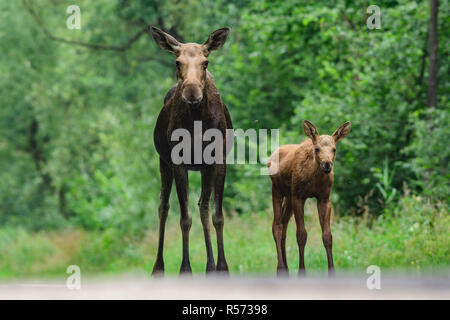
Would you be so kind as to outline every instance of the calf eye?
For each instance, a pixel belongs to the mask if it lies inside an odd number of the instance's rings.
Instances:
[[[175,64],[177,68],[180,68],[181,64],[179,61],[175,61]]]
[[[336,153],[336,149],[334,147],[333,152]]]
[[[317,153],[321,150],[319,148],[315,148],[315,152]]]
[[[209,62],[210,61],[205,61],[203,64],[203,68],[206,69],[207,69]]]

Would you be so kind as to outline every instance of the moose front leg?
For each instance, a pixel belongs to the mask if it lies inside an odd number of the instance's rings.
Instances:
[[[206,248],[207,258],[206,273],[210,272],[215,270],[215,265],[213,253],[210,236],[210,229],[209,208],[211,192],[212,192],[214,173],[214,167],[210,166],[208,168],[201,171],[202,181],[202,185],[201,196],[198,204],[200,209],[200,215],[203,228]]]
[[[317,204],[320,224],[322,229],[322,238],[324,246],[326,250],[328,265],[328,273],[330,277],[334,276],[334,268],[332,252],[332,235],[330,227],[331,204],[328,198],[323,200],[318,200]]]
[[[183,250],[182,248],[183,255],[180,273],[192,273],[189,257],[189,233],[192,223],[192,219],[189,213],[188,196],[188,172],[184,167],[180,166],[174,166],[174,174],[177,192],[180,208],[180,224],[182,232]]]
[[[299,276],[305,276],[304,253],[304,249],[306,244],[307,238],[307,233],[304,222],[304,209],[305,199],[299,199],[293,195],[292,198],[292,205],[294,213],[296,223],[297,227],[297,241],[299,249]]]
[[[227,263],[225,257],[223,239],[223,234],[224,218],[222,208],[223,195],[224,191],[224,187],[226,172],[226,164],[218,164],[216,166],[215,185],[214,192],[215,212],[213,216],[213,224],[216,230],[217,238],[218,257],[216,271],[220,271],[228,274],[228,268]]]
[[[164,274],[164,265],[163,256],[164,240],[165,226],[168,214],[169,208],[169,201],[173,179],[173,174],[171,166],[163,162],[163,160],[160,160],[161,187],[160,197],[159,214],[160,223],[159,228],[159,238],[158,245],[157,258],[153,268],[152,275],[158,276]]]

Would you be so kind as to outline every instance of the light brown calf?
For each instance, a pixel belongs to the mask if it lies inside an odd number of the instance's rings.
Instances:
[[[350,122],[346,122],[331,135],[320,135],[314,125],[306,119],[303,123],[304,132],[311,138],[299,144],[281,146],[272,155],[268,163],[269,171],[272,183],[272,195],[274,215],[272,230],[277,249],[278,261],[277,271],[279,275],[289,273],[286,258],[286,234],[289,221],[294,212],[297,229],[297,241],[299,249],[299,275],[305,274],[304,257],[304,249],[307,238],[307,234],[304,223],[304,205],[307,198],[316,198],[323,242],[327,254],[329,275],[334,275],[334,269],[332,251],[332,237],[330,226],[331,204],[329,200],[334,178],[333,165],[335,157],[337,142],[347,136],[350,131],[351,126]]]

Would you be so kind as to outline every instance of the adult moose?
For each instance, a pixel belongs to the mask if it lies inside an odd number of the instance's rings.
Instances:
[[[299,144],[280,146],[269,159],[268,166],[272,184],[272,197],[274,216],[272,228],[273,236],[276,244],[278,261],[277,270],[279,275],[288,274],[288,267],[286,257],[286,234],[290,217],[294,214],[297,227],[297,241],[299,249],[299,275],[303,275],[305,271],[304,260],[304,248],[306,244],[307,234],[304,223],[304,205],[307,198],[316,198],[320,224],[322,229],[322,239],[327,255],[329,275],[334,275],[334,268],[332,252],[332,236],[330,226],[331,204],[329,200],[334,178],[333,165],[335,157],[337,142],[347,136],[350,131],[351,123],[347,121],[331,135],[320,135],[314,125],[306,119],[303,123],[304,132],[311,138]]]
[[[153,274],[164,274],[163,249],[165,225],[169,208],[169,199],[174,178],[181,212],[180,223],[182,233],[183,253],[180,273],[192,273],[189,257],[189,233],[192,223],[192,219],[189,213],[188,196],[188,170],[200,171],[202,188],[199,202],[200,214],[206,246],[207,259],[206,272],[217,271],[228,273],[228,268],[224,253],[223,236],[224,219],[222,209],[222,204],[226,171],[226,129],[232,129],[232,122],[227,108],[221,99],[212,76],[207,70],[209,53],[223,46],[229,34],[229,28],[221,28],[211,33],[204,44],[188,43],[181,43],[170,35],[152,26],[151,31],[154,39],[161,48],[176,55],[177,84],[171,88],[164,98],[164,105],[157,120],[154,132],[154,143],[160,158],[161,188],[159,211],[160,224],[159,229],[159,241],[156,261],[153,270]],[[194,137],[194,124],[197,120],[201,122],[203,132],[209,129],[216,129],[221,132],[223,140],[223,159],[208,165],[201,156],[200,161],[193,161],[194,157],[199,155],[191,154],[191,160],[175,164],[171,156],[172,150],[177,142],[172,141],[172,133],[179,128],[189,131],[192,142],[191,151],[195,150],[194,144],[199,137]],[[214,189],[215,212],[212,219],[217,235],[218,258],[216,267],[214,260],[210,237],[209,218],[209,205],[211,194]],[[206,144],[201,141],[202,155]]]

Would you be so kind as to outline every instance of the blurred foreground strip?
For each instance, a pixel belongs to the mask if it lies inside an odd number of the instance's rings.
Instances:
[[[448,276],[409,278],[404,276],[398,277],[384,277],[381,282],[381,290],[368,290],[366,283],[367,277],[337,277],[333,279],[311,277],[304,279],[298,279],[294,277],[287,279],[277,279],[273,277],[254,277],[232,276],[228,278],[198,275],[192,278],[168,277],[161,279],[155,279],[145,276],[117,276],[93,278],[85,277],[82,282],[80,290],[71,290],[66,287],[64,279],[26,280],[22,281],[18,280],[0,282],[0,299],[128,299],[175,300],[285,300],[331,299],[355,299],[359,300],[388,299],[450,299],[450,280]]]

